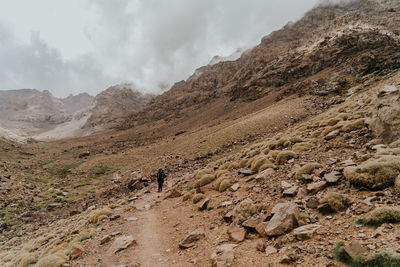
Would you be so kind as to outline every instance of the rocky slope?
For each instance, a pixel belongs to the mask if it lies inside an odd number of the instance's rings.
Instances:
[[[299,22],[288,24],[282,29],[264,37],[259,45],[244,54],[236,61],[228,61],[200,68],[187,80],[176,83],[169,91],[151,101],[149,105],[126,122],[126,128],[149,121],[166,120],[171,125],[180,123],[195,116],[200,111],[206,110],[217,105],[224,105],[218,115],[210,116],[210,120],[220,117],[237,107],[243,105],[243,101],[251,101],[270,95],[278,100],[290,94],[337,94],[361,82],[366,75],[371,74],[382,76],[399,66],[399,18],[398,13],[399,5],[398,1],[351,1],[351,3],[332,6],[321,5],[308,13]],[[225,98],[229,104],[217,101]]]
[[[0,91],[0,135],[12,140],[22,142],[32,138],[39,140],[70,137],[86,135],[98,130],[111,128],[119,124],[128,116],[140,110],[150,100],[152,96],[142,94],[132,90],[132,86],[128,84],[111,87],[94,97],[84,93],[75,96],[71,95],[65,98],[55,98],[50,92],[27,89],[20,90]]]
[[[132,85],[128,84],[123,84],[111,87],[97,95],[94,100],[93,105],[90,111],[91,114],[83,127],[91,129],[97,127],[108,128],[118,126],[131,115],[143,109],[144,106],[150,101],[153,96],[151,95],[144,95],[133,89]]]
[[[124,123],[125,131],[100,132],[86,137],[22,146],[0,140],[0,158],[4,168],[0,169],[1,195],[0,265],[5,266],[236,266],[400,266],[399,228],[400,218],[399,195],[400,168],[398,131],[400,83],[398,30],[400,6],[398,1],[365,0],[315,8],[297,23],[291,24],[263,39],[261,44],[234,62],[222,62],[202,69],[202,74],[177,84],[168,92],[150,101],[149,105]],[[154,173],[163,166],[168,174],[165,194],[157,194]]]

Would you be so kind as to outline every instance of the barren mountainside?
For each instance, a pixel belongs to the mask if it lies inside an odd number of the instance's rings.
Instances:
[[[187,80],[178,82],[168,91],[156,97],[137,94],[128,83],[111,87],[95,97],[89,110],[75,115],[81,127],[92,129],[106,124],[108,129],[80,137],[26,144],[21,144],[0,138],[0,267],[64,267],[87,266],[112,267],[122,266],[137,267],[235,266],[400,267],[400,2],[396,0],[358,0],[317,6],[300,19],[262,38],[261,43],[234,61],[227,60],[201,67]],[[47,103],[50,93],[31,90],[7,92],[8,101],[0,100],[0,111],[17,116],[19,110],[57,109],[60,118],[62,99]],[[166,174],[163,192],[157,192],[157,170],[163,168]],[[23,101],[17,94],[35,95],[35,101]],[[69,130],[70,125],[64,123],[57,135]],[[90,99],[85,94],[76,109]],[[78,103],[70,96],[69,103]]]
[[[140,110],[153,97],[149,95],[143,95],[136,91],[132,91],[131,85],[116,85],[104,91],[95,97],[93,97],[86,93],[82,93],[77,95],[71,95],[65,98],[56,98],[48,91],[41,92],[37,90],[27,89],[18,90],[0,91],[0,135],[15,141],[23,141],[29,138],[38,139],[48,139],[61,138],[85,135],[101,129],[106,129],[118,125],[128,116]]]
[[[202,110],[214,105],[216,100],[226,99],[231,102],[223,104],[224,108],[212,118],[224,115],[244,102],[256,100],[268,95],[273,95],[277,100],[292,94],[337,94],[357,84],[368,74],[383,75],[399,67],[399,17],[397,11],[400,4],[396,1],[350,1],[350,4],[322,5],[312,10],[296,23],[290,23],[283,28],[263,38],[260,44],[251,50],[245,52],[237,61],[228,61],[203,67],[196,71],[195,75],[184,81],[178,82],[167,92],[153,99],[148,106],[129,120],[126,127],[147,121],[168,120],[177,123],[194,116],[198,109]]]

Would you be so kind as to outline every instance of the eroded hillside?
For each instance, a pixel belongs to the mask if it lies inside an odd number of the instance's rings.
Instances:
[[[222,62],[199,69],[203,73],[175,85],[169,92],[157,97],[120,127],[88,136],[22,146],[0,140],[1,174],[0,187],[1,207],[0,264],[6,266],[156,266],[343,266],[399,266],[398,244],[400,215],[398,203],[399,165],[398,98],[400,94],[399,3],[395,1],[372,1],[353,1],[349,4],[319,7],[311,11],[301,20],[263,38],[261,44],[234,62]],[[166,192],[157,194],[154,176],[160,166],[168,172]]]

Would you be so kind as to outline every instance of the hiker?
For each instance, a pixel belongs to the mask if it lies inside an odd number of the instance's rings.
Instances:
[[[158,188],[158,192],[162,192],[163,183],[165,178],[166,178],[166,174],[164,173],[163,169],[160,168],[158,171],[157,176]]]

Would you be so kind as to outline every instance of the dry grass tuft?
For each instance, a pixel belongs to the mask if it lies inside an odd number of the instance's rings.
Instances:
[[[57,253],[46,256],[40,259],[39,260],[36,264],[35,267],[53,267],[60,266],[68,261],[68,256],[62,251],[58,251]]]
[[[22,252],[15,256],[15,257],[13,261],[13,266],[20,267],[25,267],[29,265],[29,264],[33,264],[37,262],[38,257],[37,253]]]
[[[91,223],[97,223],[103,219],[106,218],[110,217],[113,213],[113,211],[111,208],[107,207],[103,208],[98,210],[96,210],[91,213],[90,220]]]
[[[346,167],[343,172],[345,177],[350,181],[350,183],[356,186],[369,188],[372,189],[383,189],[394,185],[395,181],[397,177],[400,173],[400,157],[392,156],[387,156],[381,158],[377,160],[370,160],[366,162],[359,166]]]
[[[201,187],[206,185],[209,184],[214,181],[216,177],[214,176],[216,175],[210,174],[207,174],[203,175],[200,179],[196,181],[195,186],[196,187]]]
[[[349,132],[361,129],[365,127],[365,119],[363,118],[351,121],[343,125],[342,130],[342,131],[347,132]]]
[[[223,192],[228,189],[231,185],[231,179],[225,179],[221,181],[218,191],[221,192]]]
[[[307,142],[303,142],[301,143],[297,143],[292,147],[292,151],[296,153],[300,153],[308,150],[312,148],[313,145],[311,143]]]
[[[192,199],[193,203],[196,204],[201,201],[205,197],[204,194],[198,193],[199,194],[195,194]]]
[[[230,177],[227,173],[226,175],[224,175],[218,178],[218,179],[214,181],[213,186],[215,190],[219,191],[220,186],[223,181],[227,179],[230,179]]]
[[[276,164],[277,164],[281,165],[287,163],[287,161],[295,157],[296,157],[296,153],[295,153],[292,151],[282,151],[277,155],[276,160]]]
[[[247,198],[241,202],[234,208],[233,212],[233,216],[236,217],[240,214],[241,215],[246,218],[251,216],[255,214],[257,211],[257,207],[253,202],[251,199]]]
[[[364,216],[359,218],[357,221],[358,224],[366,225],[379,226],[382,224],[387,223],[399,223],[400,221],[400,209],[392,207],[384,206],[385,207],[380,207],[375,209],[369,213]]]
[[[248,166],[249,160],[250,159],[242,159],[239,164],[239,168],[244,168]]]
[[[190,200],[193,196],[195,192],[195,190],[192,190],[186,193],[182,196],[182,200],[185,201]]]
[[[297,171],[295,175],[296,179],[300,180],[302,179],[302,175],[306,174],[310,175],[315,169],[319,169],[322,168],[322,165],[318,163],[310,163],[303,166]]]
[[[323,203],[327,203],[335,212],[343,211],[347,209],[353,202],[353,200],[349,197],[346,195],[334,192],[330,192],[319,202]]]

